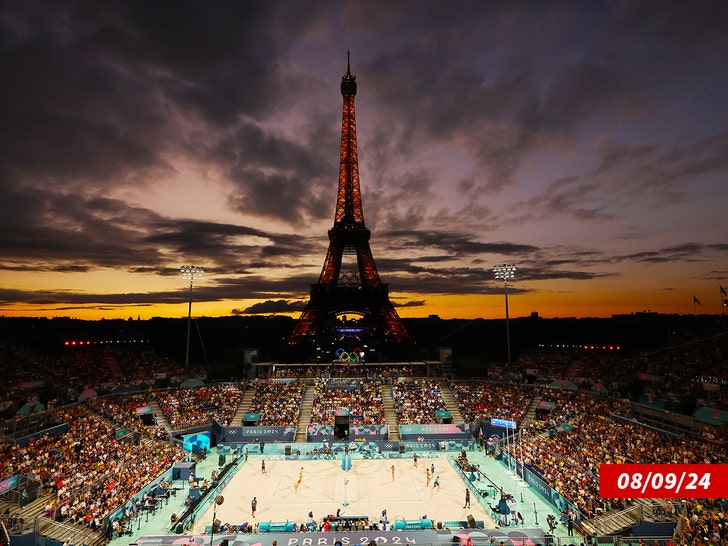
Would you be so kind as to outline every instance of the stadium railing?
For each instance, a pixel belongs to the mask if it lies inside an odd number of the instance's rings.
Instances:
[[[598,517],[588,520],[589,525],[596,530],[596,535],[608,535],[620,530],[628,528],[639,523],[643,518],[642,505],[634,505],[620,511],[603,517]]]

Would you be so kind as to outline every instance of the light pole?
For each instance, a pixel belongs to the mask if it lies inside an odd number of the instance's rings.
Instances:
[[[503,279],[504,283],[505,303],[506,327],[507,349],[507,363],[509,367],[511,363],[510,333],[509,335],[509,319],[508,296],[508,292],[507,288],[508,284],[508,280],[513,278],[517,267],[513,264],[503,264],[492,267],[495,275],[496,279]]]
[[[190,293],[189,298],[188,317],[187,334],[185,364],[185,370],[189,371],[189,359],[190,337],[191,316],[192,302],[192,294],[193,282],[201,278],[204,273],[204,268],[197,266],[183,266],[179,269],[184,279],[189,279],[189,287]]]

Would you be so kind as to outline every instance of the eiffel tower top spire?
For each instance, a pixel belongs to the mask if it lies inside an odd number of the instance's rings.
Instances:
[[[341,92],[344,97],[348,94],[354,96],[357,90],[356,81],[356,76],[351,75],[350,66],[350,52],[351,51],[347,50],[347,73],[342,77]]]

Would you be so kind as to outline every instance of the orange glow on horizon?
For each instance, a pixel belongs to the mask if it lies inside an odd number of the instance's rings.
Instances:
[[[662,291],[656,294],[642,291],[613,293],[609,292],[565,293],[544,291],[544,292],[509,293],[509,316],[513,319],[530,316],[533,312],[544,318],[588,317],[605,318],[620,314],[630,314],[648,311],[663,314],[721,314],[721,304],[717,296],[714,301],[702,298],[702,305],[694,308],[691,295],[681,291]],[[165,304],[97,304],[75,305],[66,304],[50,305],[16,304],[0,307],[0,316],[11,317],[66,317],[83,320],[118,319],[187,318],[189,300],[177,303]],[[442,319],[505,319],[504,294],[472,295],[449,295],[403,294],[392,293],[391,297],[401,318],[425,318],[433,314]],[[233,309],[246,309],[260,300],[227,300],[211,302],[193,300],[192,317],[217,317],[234,316]],[[285,313],[261,313],[261,315],[275,315],[287,316],[298,319],[300,311]],[[410,307],[396,305],[405,302],[423,300],[424,304]]]

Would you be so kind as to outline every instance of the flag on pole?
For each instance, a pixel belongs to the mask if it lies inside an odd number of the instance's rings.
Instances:
[[[693,294],[693,298],[694,304],[701,305],[702,305],[700,300],[694,295]]]
[[[725,288],[721,285],[719,284],[721,294],[725,297],[728,297],[728,293],[727,293]]]

